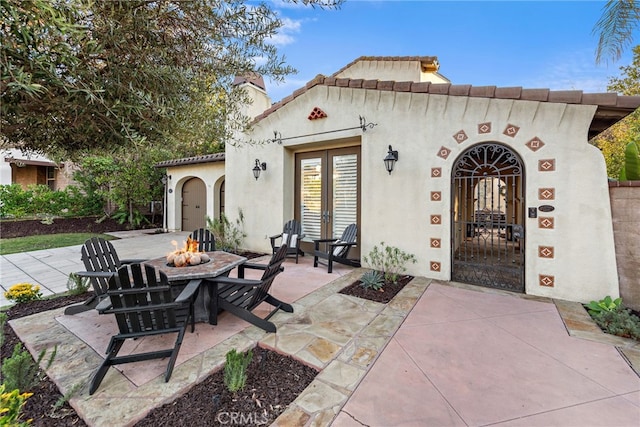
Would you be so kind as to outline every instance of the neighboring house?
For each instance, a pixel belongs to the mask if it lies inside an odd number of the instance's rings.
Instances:
[[[69,163],[56,163],[41,155],[25,153],[18,149],[11,149],[9,150],[0,150],[2,157],[2,162],[0,162],[0,185],[18,184],[25,189],[29,185],[36,184],[47,185],[52,190],[61,190],[73,183],[71,167],[73,166]]]
[[[358,224],[359,253],[365,255],[381,242],[414,254],[419,262],[408,266],[408,273],[446,281],[450,280],[568,300],[586,301],[619,294],[608,185],[604,157],[588,140],[640,107],[640,97],[508,87],[453,85],[437,73],[438,65],[436,57],[361,57],[329,78],[320,75],[282,101],[262,111],[259,107],[269,103],[264,87],[249,81],[242,83],[257,101],[249,115],[257,118],[246,140],[265,142],[227,148],[222,169],[222,157],[177,160],[168,165],[168,218],[171,229],[192,230],[192,224],[184,225],[185,184],[198,179],[206,187],[205,216],[219,215],[216,199],[224,204],[224,211],[232,220],[240,209],[244,212],[247,250],[270,251],[268,236],[279,232],[284,222],[294,217],[302,222],[306,236],[303,248],[310,252],[313,238],[338,237],[349,222]],[[396,152],[397,160],[389,173],[383,160]],[[261,173],[256,181],[251,170],[257,165]]]

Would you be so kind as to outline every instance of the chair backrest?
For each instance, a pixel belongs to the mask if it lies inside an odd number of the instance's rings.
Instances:
[[[282,242],[290,247],[296,247],[298,238],[301,234],[301,224],[294,219],[293,219],[284,224],[283,231]]]
[[[282,270],[281,266],[286,257],[287,251],[287,246],[283,243],[275,254],[274,253],[261,278],[262,283],[259,287],[255,288],[252,298],[249,299],[246,305],[247,310],[251,310],[261,303],[266,297],[275,278]]]
[[[101,238],[94,237],[85,241],[81,251],[81,258],[85,267],[86,271],[93,272],[110,272],[114,273],[121,267],[121,263],[113,245],[109,242]],[[97,278],[93,277],[90,280],[96,294],[101,295],[107,292],[108,286],[108,278]]]
[[[207,229],[201,228],[193,231],[190,235],[191,239],[198,241],[198,250],[200,251],[211,252],[215,251],[215,238],[213,234]]]
[[[345,243],[357,243],[357,225],[354,223],[347,226],[343,232],[342,237],[337,241]],[[344,258],[348,257],[348,253],[352,246],[340,246],[335,248],[333,256],[337,257]]]
[[[176,309],[182,305],[174,303],[167,277],[163,272],[157,277],[155,268],[149,265],[144,265],[144,274],[141,264],[132,264],[121,267],[116,274],[109,279],[109,288],[108,293],[112,306],[111,310],[115,315],[120,333],[132,333],[158,331],[174,328],[179,324]]]

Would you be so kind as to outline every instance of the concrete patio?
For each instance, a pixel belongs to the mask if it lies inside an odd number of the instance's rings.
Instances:
[[[79,384],[80,388],[70,402],[90,426],[127,426],[142,418],[150,408],[170,401],[223,365],[225,353],[233,348],[243,350],[260,345],[292,356],[321,370],[318,376],[274,424],[281,426],[415,426],[482,425],[637,426],[640,420],[639,344],[601,333],[578,303],[550,300],[416,277],[390,304],[380,304],[337,293],[360,276],[362,270],[338,266],[330,276],[325,268],[312,268],[312,259],[307,256],[297,266],[293,260],[285,261],[285,272],[278,277],[272,290],[276,297],[293,302],[295,313],[279,313],[272,318],[279,330],[271,335],[228,314],[221,315],[218,326],[198,323],[194,334],[187,333],[171,381],[163,382],[164,361],[125,365],[122,370],[112,368],[94,396],[87,395],[87,384],[102,358],[113,323],[108,317],[91,312],[65,317],[62,308],[10,322],[32,353],[58,345],[58,357],[48,373],[64,394]],[[67,257],[69,272],[84,269],[70,264],[79,259],[79,246],[42,253],[20,254],[21,259],[39,260],[38,272],[28,272],[31,265],[2,257],[2,285],[8,284],[4,270],[8,262],[31,277],[47,278],[46,268],[65,272],[65,267],[46,262]],[[156,257],[167,251],[170,239],[184,239],[185,234],[150,235],[113,241],[121,257]]]

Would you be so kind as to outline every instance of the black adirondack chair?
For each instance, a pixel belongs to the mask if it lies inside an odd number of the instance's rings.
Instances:
[[[159,358],[169,358],[165,376],[165,382],[169,381],[188,324],[191,323],[191,331],[194,331],[194,302],[201,280],[191,280],[180,294],[174,300],[166,275],[161,272],[158,280],[154,267],[147,265],[142,266],[138,263],[120,268],[109,280],[109,288],[107,292],[111,302],[108,308],[102,309],[98,306],[100,314],[114,314],[120,331],[112,337],[106,352],[107,356],[91,381],[89,393],[93,394],[100,385],[110,366]],[[118,357],[118,353],[126,339],[135,339],[147,336],[169,334],[178,333],[173,348],[150,351]]]
[[[86,271],[77,272],[76,274],[81,277],[89,278],[91,284],[94,292],[94,295],[81,304],[68,307],[65,311],[65,315],[72,315],[95,308],[100,301],[106,297],[106,293],[108,289],[108,280],[122,265],[143,262],[143,259],[119,259],[116,250],[110,242],[98,237],[94,237],[85,241],[81,251],[81,258],[85,267]]]
[[[207,229],[201,228],[193,231],[190,235],[191,239],[198,241],[198,251],[211,252],[215,251],[215,239],[213,234]]]
[[[288,248],[287,251],[287,256],[295,256],[296,264],[298,263],[298,256],[300,255],[304,256],[304,252],[300,248],[300,242],[305,236],[301,231],[301,224],[297,221],[292,219],[286,223],[283,228],[283,232],[277,235],[271,236],[270,239],[273,254],[275,254],[282,244],[286,244]],[[280,245],[276,242],[280,238]]]
[[[314,239],[314,267],[317,267],[319,258],[328,260],[328,273],[332,273],[333,262],[337,262],[342,264],[359,267],[361,262],[356,259],[348,259],[350,249],[357,244],[357,224],[351,224],[345,228],[340,239]],[[324,244],[324,250],[320,248]]]
[[[244,263],[238,267],[238,278],[220,277],[210,280],[204,280],[208,284],[211,298],[210,323],[217,324],[217,315],[220,310],[225,310],[268,332],[276,332],[276,326],[268,320],[280,309],[286,312],[292,313],[294,307],[277,299],[268,293],[276,276],[285,269],[281,266],[286,256],[287,246],[283,244],[272,257],[267,265],[252,263]],[[255,308],[262,302],[266,302],[275,307],[264,319],[250,312]],[[259,280],[244,279],[245,269],[256,269],[265,271]],[[217,290],[217,298],[215,294]]]

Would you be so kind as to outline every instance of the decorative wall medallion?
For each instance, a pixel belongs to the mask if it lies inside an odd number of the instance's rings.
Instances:
[[[538,246],[538,256],[541,258],[546,258],[550,259],[554,258],[554,247],[550,246]]]
[[[517,134],[520,128],[517,126],[510,124],[508,124],[503,133],[505,135],[514,138]]]
[[[440,225],[441,223],[441,215],[431,215],[430,217],[430,221],[432,225]]]
[[[555,188],[539,188],[538,192],[538,196],[539,200],[555,200]]]
[[[552,217],[540,217],[539,216],[538,221],[539,228],[546,229],[554,229],[554,218]]]
[[[314,108],[308,117],[308,120],[313,120],[327,117],[327,115],[324,111],[317,107],[314,107]]]
[[[544,172],[555,171],[555,167],[556,167],[555,163],[555,159],[543,159],[538,161],[538,169],[540,172]]]
[[[535,152],[541,148],[545,145],[544,142],[537,137],[534,137],[534,138],[528,141],[525,145],[530,149]]]
[[[431,201],[435,201],[436,202],[441,201],[442,198],[441,193],[440,191],[432,191],[431,194]]]
[[[550,275],[541,275],[543,274],[539,275],[539,282],[540,286],[549,287],[554,287],[555,283],[555,279],[554,276]]]
[[[453,137],[456,141],[459,144],[465,141],[468,137],[464,131],[465,130],[461,130],[454,134]]]
[[[433,271],[437,272],[441,271],[441,264],[440,262],[432,261],[430,263],[430,267],[431,271]]]
[[[439,249],[441,246],[441,239],[439,238],[431,238],[430,241],[430,247],[433,248]]]
[[[440,167],[433,167],[435,168],[431,168],[431,177],[434,178],[440,178],[442,175],[442,171]]]
[[[485,122],[487,123],[482,123],[478,125],[478,133],[481,134],[486,134],[491,132],[491,122]]]
[[[451,150],[443,146],[442,146],[436,155],[444,159],[447,159],[451,152]]]

